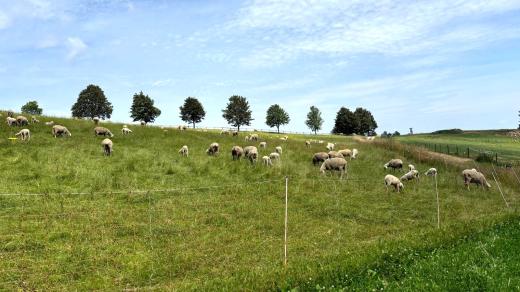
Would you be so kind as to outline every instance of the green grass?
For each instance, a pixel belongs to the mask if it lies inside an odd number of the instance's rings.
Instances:
[[[484,229],[516,213],[519,205],[518,186],[507,172],[498,170],[506,198],[512,207],[506,209],[494,182],[491,191],[476,189],[465,191],[459,174],[462,168],[354,141],[346,137],[327,136],[326,140],[339,143],[339,147],[359,148],[360,156],[349,163],[349,180],[338,181],[338,175],[321,176],[311,161],[312,153],[325,150],[324,145],[314,144],[310,150],[302,142],[312,136],[291,136],[288,142],[281,142],[277,135],[260,133],[261,141],[267,141],[268,149],[259,149],[264,156],[280,144],[284,149],[281,165],[269,168],[260,165],[252,166],[246,161],[231,161],[230,149],[234,145],[248,145],[242,137],[221,136],[212,132],[182,131],[135,126],[130,136],[119,135],[121,125],[104,124],[115,133],[113,157],[103,157],[100,138],[93,135],[93,123],[86,121],[53,119],[69,128],[73,137],[55,139],[50,134],[50,128],[42,123],[50,119],[41,117],[42,124],[28,126],[34,135],[29,143],[7,141],[17,130],[0,125],[0,258],[0,290],[26,289],[55,290],[187,289],[192,290],[272,290],[299,287],[303,289],[316,278],[350,267],[361,269],[381,260],[381,250],[399,247],[417,248],[431,242],[445,242]],[[425,178],[417,183],[406,183],[403,194],[387,193],[383,185],[384,170],[382,165],[391,158],[401,158],[424,171],[430,167],[438,167],[442,230],[436,230],[435,194],[432,180]],[[289,176],[289,208],[288,267],[283,267],[284,201],[284,176]],[[214,141],[220,143],[222,151],[219,157],[208,157],[204,150]],[[184,143],[190,147],[190,156],[185,159],[176,152]],[[19,195],[38,193],[45,195]]]

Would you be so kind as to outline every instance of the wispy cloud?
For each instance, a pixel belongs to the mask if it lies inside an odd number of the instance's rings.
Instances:
[[[78,55],[82,54],[87,48],[87,45],[80,38],[76,37],[71,37],[67,38],[67,44],[66,42],[68,49],[67,60],[71,60],[75,59]]]
[[[160,87],[171,86],[175,84],[176,84],[177,81],[176,80],[171,78],[166,78],[168,79],[163,79],[157,80],[153,82],[152,81],[152,86],[155,87]]]

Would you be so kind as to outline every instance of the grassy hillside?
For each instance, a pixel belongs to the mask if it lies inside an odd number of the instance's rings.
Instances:
[[[459,173],[466,165],[452,165],[419,157],[412,153],[390,150],[342,137],[328,137],[327,141],[340,143],[338,147],[358,148],[361,156],[348,164],[349,178],[340,182],[337,175],[321,176],[311,162],[312,153],[325,150],[324,145],[314,144],[309,150],[302,142],[308,137],[292,135],[286,143],[273,134],[260,134],[261,141],[267,141],[268,149],[259,149],[262,155],[270,154],[278,144],[284,148],[281,165],[269,168],[260,165],[252,166],[246,161],[232,161],[229,151],[233,145],[257,144],[239,137],[221,136],[217,133],[169,130],[151,127],[131,127],[134,133],[128,136],[119,135],[121,125],[103,124],[114,132],[114,156],[102,156],[101,138],[93,135],[93,123],[86,121],[53,119],[72,131],[72,137],[55,139],[50,134],[50,127],[40,124],[28,126],[34,135],[29,143],[7,141],[19,130],[0,124],[0,290],[27,289],[52,290],[132,289],[136,288],[257,290],[305,287],[310,279],[349,267],[366,267],[383,256],[385,250],[418,247],[455,238],[482,229],[517,212],[519,201],[516,184],[506,172],[498,171],[510,208],[506,208],[494,182],[490,192],[474,188],[470,193],[464,189]],[[384,170],[382,164],[392,158],[401,158],[423,171],[431,167],[438,167],[441,217],[441,230],[435,229],[437,220],[433,180],[424,177],[419,183],[407,183],[403,194],[387,193],[383,185]],[[289,176],[289,208],[288,267],[283,267],[284,199],[284,176]],[[207,157],[205,150],[211,142],[219,142],[223,150],[219,157]],[[190,156],[184,159],[176,152],[184,143],[190,147]]]

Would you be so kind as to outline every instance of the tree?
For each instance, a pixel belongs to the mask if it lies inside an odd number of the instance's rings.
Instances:
[[[400,136],[400,132],[396,131],[391,135],[394,136]]]
[[[376,128],[378,127],[376,122],[371,112],[363,108],[359,107],[354,111],[355,121],[355,126],[354,133],[360,134],[363,135],[368,135],[375,131]]]
[[[78,97],[77,102],[73,105],[71,109],[73,117],[82,118],[91,118],[98,117],[101,119],[110,118],[113,110],[113,106],[107,99],[104,94],[102,90],[99,86],[90,84],[87,88],[81,91]]]
[[[245,125],[249,126],[253,118],[251,117],[252,113],[250,109],[249,104],[245,97],[234,95],[229,98],[229,102],[226,107],[226,108],[222,110],[223,116],[231,126],[236,127],[238,132],[240,130],[240,126]]]
[[[134,122],[139,121],[146,123],[153,123],[157,117],[161,115],[161,110],[154,106],[154,102],[148,95],[144,95],[142,91],[139,94],[135,93],[133,96],[133,101],[130,112]]]
[[[355,130],[356,122],[354,114],[348,108],[342,107],[341,107],[337,114],[334,127],[332,131],[332,133],[337,134],[344,134],[348,135],[353,134]]]
[[[184,121],[188,123],[192,123],[194,129],[196,123],[200,123],[204,118],[206,114],[202,105],[197,99],[192,97],[187,97],[184,102],[184,105],[180,107],[180,118]]]
[[[41,115],[43,111],[42,108],[40,108],[37,102],[38,101],[30,101],[21,107],[21,112],[33,115]]]
[[[307,119],[305,123],[315,134],[316,135],[318,130],[321,130],[324,121],[323,120],[321,116],[321,113],[319,109],[313,106],[312,105],[309,112],[307,115]]]
[[[284,125],[289,123],[290,119],[288,113],[282,108],[277,104],[274,104],[269,107],[267,111],[266,118],[266,124],[270,127],[276,127],[277,129],[278,134],[280,125]]]

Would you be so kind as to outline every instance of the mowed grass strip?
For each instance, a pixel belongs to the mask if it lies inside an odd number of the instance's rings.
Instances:
[[[153,289],[201,289],[260,290],[279,289],[320,274],[324,270],[335,270],[346,264],[366,265],[375,260],[380,244],[415,246],[437,236],[435,194],[431,177],[405,184],[404,193],[387,192],[383,184],[384,175],[389,173],[381,166],[391,158],[402,158],[406,164],[413,163],[422,172],[431,167],[439,168],[439,180],[442,238],[452,239],[449,234],[461,234],[471,224],[477,231],[517,211],[518,201],[515,184],[504,181],[505,195],[512,207],[507,210],[495,185],[488,191],[475,188],[468,192],[463,186],[459,168],[435,161],[418,161],[399,153],[356,142],[346,137],[331,137],[326,140],[338,143],[337,148],[359,148],[360,156],[348,164],[349,179],[340,181],[338,174],[319,175],[318,167],[311,164],[313,152],[325,151],[325,145],[314,143],[309,150],[303,142],[313,136],[292,136],[285,143],[275,134],[259,133],[262,141],[267,141],[267,149],[259,149],[261,155],[268,155],[277,146],[283,146],[282,164],[269,168],[259,164],[253,166],[247,161],[232,161],[230,151],[233,145],[258,145],[258,142],[245,142],[243,133],[239,137],[223,136],[216,133],[132,126],[133,134],[126,136],[119,134],[120,124],[102,124],[114,132],[114,156],[103,157],[100,137],[94,137],[92,122],[52,118],[72,131],[72,137],[55,139],[50,134],[50,127],[41,124],[29,126],[34,135],[29,143],[6,141],[18,130],[1,125],[0,193],[12,195],[0,195],[0,289],[74,290]],[[287,268],[283,266],[284,200],[286,175],[289,179],[289,259]],[[213,141],[221,144],[221,155],[208,157],[204,151]],[[183,145],[189,145],[190,157],[181,157],[176,151]],[[18,195],[38,192],[41,196]]]

